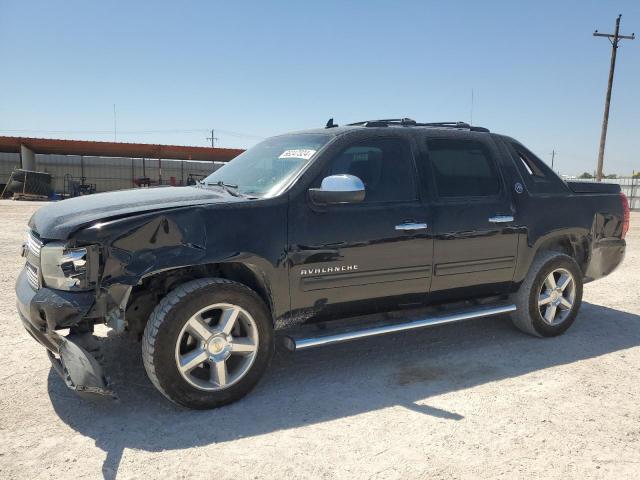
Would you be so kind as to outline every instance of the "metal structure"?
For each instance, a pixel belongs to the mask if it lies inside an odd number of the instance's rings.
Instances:
[[[18,137],[0,136],[0,152],[15,153],[20,153],[22,147],[28,148],[32,153],[39,154],[77,155],[103,157],[120,157],[189,160],[227,162],[244,151],[240,149],[218,148],[205,147],[112,142],[73,140],[50,139],[26,137]]]
[[[101,157],[70,155],[53,155],[37,154],[38,170],[52,174],[52,187],[55,192],[69,194],[75,191],[84,191],[91,186],[98,192],[135,188],[141,186],[174,185],[176,186],[192,184],[213,172],[224,164],[220,162],[212,162],[181,160],[163,160],[148,158],[114,157]],[[14,169],[21,167],[19,153],[0,153],[0,184],[5,183]]]
[[[146,186],[167,185],[187,185],[209,174],[244,150],[237,149],[92,141],[68,140],[0,136],[0,192],[14,169],[20,168],[32,171],[43,171],[51,174],[53,190],[65,197],[89,193]]]

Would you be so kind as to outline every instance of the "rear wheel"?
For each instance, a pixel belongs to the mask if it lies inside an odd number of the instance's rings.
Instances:
[[[178,404],[192,408],[213,408],[230,403],[247,394],[257,383],[263,374],[273,353],[273,336],[270,316],[264,303],[254,292],[243,285],[228,280],[211,278],[191,281],[170,292],[155,308],[145,329],[143,340],[143,357],[145,368],[153,384],[168,398]]]
[[[512,316],[515,326],[526,333],[537,336],[549,337],[561,334],[569,328],[574,321],[581,304],[583,284],[581,270],[573,258],[563,253],[552,251],[546,251],[539,254],[531,265],[528,275],[514,298],[518,310]]]

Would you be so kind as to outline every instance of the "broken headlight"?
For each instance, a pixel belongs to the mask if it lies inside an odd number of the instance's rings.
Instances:
[[[95,287],[95,279],[97,272],[98,251],[96,246],[91,246],[79,248],[71,248],[60,242],[53,242],[42,247],[40,254],[41,269],[44,285],[51,288],[63,290],[89,290]]]

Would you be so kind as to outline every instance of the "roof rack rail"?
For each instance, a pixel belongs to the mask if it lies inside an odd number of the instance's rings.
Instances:
[[[416,125],[416,121],[412,119],[408,118],[399,118],[395,119],[389,119],[369,120],[352,123],[347,125],[352,126],[361,126],[370,127],[387,126],[390,124],[398,124],[408,126]]]
[[[445,128],[464,129],[480,132],[489,132],[489,129],[477,126],[473,126],[465,122],[441,122],[419,123],[412,119],[408,118],[401,118],[397,119],[386,119],[362,121],[348,124],[350,126],[379,127],[386,127],[391,125],[412,126],[437,127]]]

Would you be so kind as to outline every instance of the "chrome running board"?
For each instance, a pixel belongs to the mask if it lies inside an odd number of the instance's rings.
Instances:
[[[378,335],[433,326],[479,318],[510,313],[516,311],[516,305],[504,305],[486,308],[482,308],[439,316],[428,317],[401,323],[396,323],[373,328],[368,328],[340,333],[324,336],[304,338],[297,338],[293,336],[289,336],[285,337],[285,345],[289,350],[294,351],[339,343]]]

